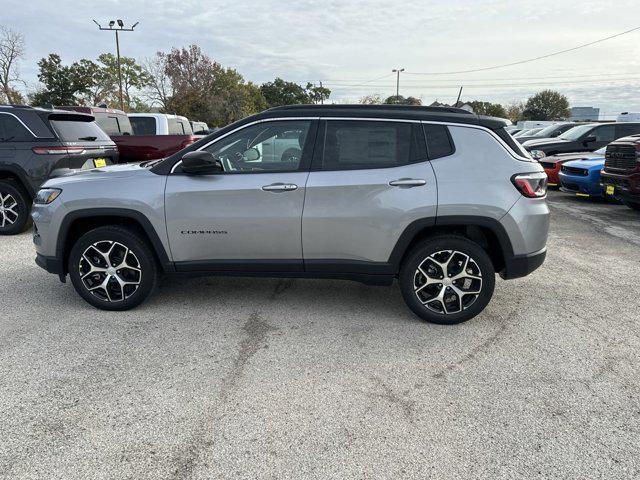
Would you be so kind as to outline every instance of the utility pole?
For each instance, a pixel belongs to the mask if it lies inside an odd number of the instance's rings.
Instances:
[[[118,18],[117,23],[118,27],[114,28],[116,21],[112,20],[109,21],[109,27],[102,27],[94,18],[93,22],[98,26],[100,31],[114,31],[115,33],[116,44],[117,62],[118,73],[119,89],[119,97],[120,109],[124,110],[123,88],[122,83],[122,77],[120,53],[119,42],[119,32],[125,31],[129,31],[133,32],[135,28],[139,22],[137,22],[129,28],[124,28],[124,21]]]
[[[403,68],[399,69],[393,69],[392,71],[393,73],[397,73],[397,82],[396,97],[399,97],[399,84],[400,74],[402,71],[403,73],[405,69]]]
[[[321,104],[324,104],[324,99],[321,93]],[[320,89],[322,89],[323,85],[322,86],[322,81],[319,81]]]
[[[461,96],[463,88],[463,86],[461,86],[459,92],[456,102],[454,106],[455,107],[459,103]]]

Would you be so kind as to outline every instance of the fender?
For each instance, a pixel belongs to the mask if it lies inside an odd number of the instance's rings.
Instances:
[[[76,210],[71,212],[65,216],[61,224],[56,245],[56,256],[62,263],[64,260],[64,249],[70,226],[77,220],[104,217],[118,217],[133,220],[139,224],[144,231],[151,242],[151,246],[157,255],[165,272],[171,272],[175,271],[175,267],[173,263],[170,259],[155,229],[147,217],[139,211],[129,209],[115,208],[91,208]]]

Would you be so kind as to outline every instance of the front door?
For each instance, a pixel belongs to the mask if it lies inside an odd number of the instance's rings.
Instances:
[[[267,270],[302,271],[301,220],[311,153],[313,146],[315,123],[310,120],[279,120],[261,122],[244,127],[202,148],[210,152],[220,160],[224,168],[224,173],[208,175],[190,175],[183,173],[179,167],[168,178],[165,196],[167,230],[172,255],[178,270],[233,270],[256,271]]]

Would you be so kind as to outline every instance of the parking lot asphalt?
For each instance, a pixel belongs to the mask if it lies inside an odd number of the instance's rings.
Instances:
[[[30,234],[0,239],[0,478],[13,479],[407,478],[638,478],[640,466],[640,214],[624,207],[550,193],[552,222],[546,263],[530,277],[497,284],[493,301],[479,317],[459,326],[437,326],[421,322],[404,306],[398,287],[372,287],[344,281],[213,278],[164,280],[155,296],[133,312],[106,313],[87,306],[71,287],[36,267]]]

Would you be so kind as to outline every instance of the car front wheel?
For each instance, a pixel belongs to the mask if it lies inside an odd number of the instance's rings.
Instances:
[[[495,272],[490,257],[479,245],[463,237],[454,235],[443,235],[428,239],[416,245],[409,253],[401,268],[399,279],[402,295],[408,307],[417,315],[428,322],[442,324],[457,324],[468,320],[479,314],[486,306],[492,297],[495,284]]]
[[[158,279],[158,268],[153,253],[146,241],[133,230],[117,226],[107,226],[94,229],[81,236],[72,249],[69,257],[68,270],[74,288],[83,299],[95,307],[106,310],[127,310],[135,307],[144,301],[155,289]]]

